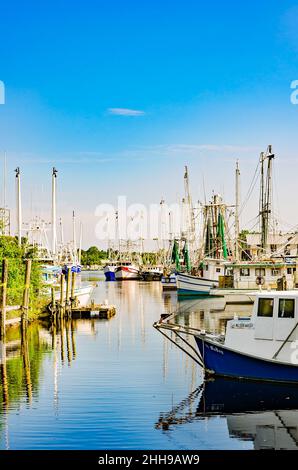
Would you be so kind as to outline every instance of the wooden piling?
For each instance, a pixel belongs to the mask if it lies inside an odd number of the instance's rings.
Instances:
[[[25,282],[23,294],[22,310],[21,319],[22,326],[23,328],[26,324],[28,320],[29,299],[31,271],[32,261],[31,259],[27,259],[25,263]]]
[[[60,317],[63,318],[64,314],[65,301],[64,294],[65,277],[63,273],[62,272],[60,279]]]
[[[71,269],[69,268],[67,268],[67,276],[66,293],[66,314],[69,315],[70,313],[71,303],[70,299],[71,287]]]
[[[27,399],[28,403],[31,403],[32,397],[32,387],[31,376],[30,363],[29,354],[28,343],[27,330],[26,328],[22,328],[21,333],[21,348],[23,360],[24,374],[26,387],[26,391]]]
[[[76,272],[72,272],[71,289],[71,305],[73,306],[75,302],[75,292],[76,276]]]
[[[56,324],[56,317],[57,311],[56,306],[55,289],[53,286],[51,289],[51,300],[52,312],[52,316],[54,324]]]
[[[0,316],[1,314],[0,329],[0,337],[1,341],[5,342],[5,335],[6,313],[6,304],[7,292],[8,270],[8,263],[7,259],[3,259],[2,266],[2,274],[1,295],[1,309]]]

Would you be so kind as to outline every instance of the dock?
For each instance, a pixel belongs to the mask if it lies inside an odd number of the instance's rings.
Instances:
[[[114,305],[98,304],[92,303],[88,306],[84,307],[72,307],[71,311],[71,315],[73,319],[89,319],[93,318],[104,319],[109,319],[113,317],[116,313],[116,309]]]

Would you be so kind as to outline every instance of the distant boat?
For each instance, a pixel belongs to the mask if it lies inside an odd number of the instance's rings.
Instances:
[[[175,273],[171,273],[167,275],[163,275],[161,279],[162,286],[162,290],[164,291],[177,290],[177,282],[176,275]]]
[[[201,355],[207,374],[258,380],[284,382],[293,382],[298,383],[298,352],[297,348],[298,334],[298,291],[276,292],[267,291],[257,294],[254,306],[252,318],[229,320],[227,324],[226,333],[224,337],[212,334],[199,333],[194,336]]]
[[[119,267],[119,262],[110,262],[104,266],[104,273],[106,281],[114,281],[116,280],[115,271],[117,267],[118,265]]]
[[[59,278],[62,272],[62,268],[60,266],[52,265],[41,265],[41,270],[42,280],[44,284],[49,285],[53,285],[58,284],[59,280]]]
[[[115,269],[115,276],[116,280],[138,280],[140,277],[140,272],[138,266],[130,262],[122,262],[122,263],[118,265]]]
[[[163,273],[163,267],[161,266],[146,266],[140,273],[141,279],[145,281],[160,281],[162,277]]]

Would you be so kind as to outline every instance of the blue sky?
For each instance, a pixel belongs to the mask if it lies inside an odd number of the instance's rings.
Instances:
[[[277,154],[278,201],[282,218],[294,226],[298,223],[298,214],[293,203],[288,203],[289,187],[296,188],[298,107],[290,103],[290,83],[298,78],[298,7],[295,1],[252,1],[247,4],[230,0],[209,2],[185,0],[162,1],[78,0],[74,2],[53,0],[49,2],[3,0],[0,12],[0,78],[6,85],[6,104],[0,106],[0,152],[7,151],[9,176],[8,201],[14,209],[13,169],[17,165],[21,166],[23,181],[23,202],[25,214],[30,208],[48,214],[51,167],[55,164],[59,171],[59,212],[67,218],[75,207],[79,216],[90,228],[85,237],[85,245],[94,241],[95,206],[102,202],[114,203],[118,194],[126,194],[131,202],[159,202],[162,195],[171,203],[183,192],[183,165],[189,164],[194,199],[203,199],[202,180],[204,175],[207,194],[213,189],[222,193],[233,203],[233,183],[234,161],[239,157],[242,173],[242,191],[244,196],[254,171],[259,153],[271,142]],[[255,215],[257,205],[253,201],[244,216],[243,224]]]

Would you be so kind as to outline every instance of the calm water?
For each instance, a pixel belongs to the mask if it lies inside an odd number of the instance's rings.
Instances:
[[[162,313],[179,310],[178,321],[216,331],[223,330],[227,318],[232,317],[235,311],[246,316],[252,307],[227,308],[224,312],[222,300],[184,301],[178,304],[175,293],[162,294],[159,283],[126,282],[120,283],[106,283],[100,280],[94,294],[95,301],[107,300],[117,306],[116,316],[110,320],[81,320],[65,323],[63,331],[50,329],[45,325],[35,324],[30,326],[26,337],[21,339],[18,329],[9,329],[6,347],[6,357],[1,366],[0,449],[220,449],[297,448],[298,402],[295,388],[268,385],[262,386],[237,382],[218,380],[203,385],[201,371],[189,358],[163,338],[152,326]],[[85,273],[85,279],[99,279],[96,275]]]

